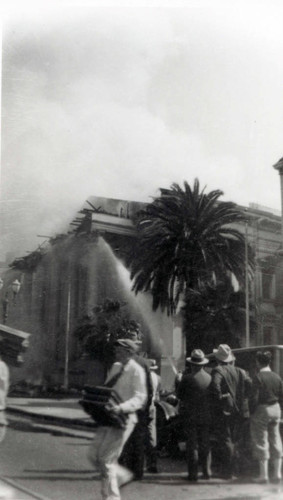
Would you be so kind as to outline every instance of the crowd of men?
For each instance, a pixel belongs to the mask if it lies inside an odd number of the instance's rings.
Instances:
[[[269,481],[269,460],[271,461],[273,474],[271,480],[278,484],[281,480],[282,446],[279,428],[283,401],[283,384],[281,378],[270,369],[271,353],[267,351],[255,354],[258,372],[253,381],[246,371],[236,366],[234,356],[229,346],[222,343],[213,353],[217,364],[210,372],[205,368],[209,361],[201,349],[195,349],[186,361],[186,370],[176,378],[176,394],[179,401],[179,424],[182,428],[186,442],[186,455],[189,481],[197,481],[200,467],[203,478],[208,480],[211,476],[211,431],[216,441],[222,469],[218,474],[227,479],[233,479],[235,443],[242,430],[243,421],[249,422],[250,433],[254,458],[258,460],[259,474],[253,481],[264,484]],[[126,424],[122,427],[112,426],[100,426],[89,451],[89,459],[100,469],[102,484],[101,492],[103,500],[120,500],[120,487],[133,479],[142,479],[145,465],[150,472],[157,473],[156,411],[155,402],[157,397],[160,380],[155,371],[157,367],[155,361],[142,358],[138,353],[138,343],[130,339],[119,339],[115,346],[115,361],[107,377],[106,384],[115,380],[115,389],[122,398],[122,402],[111,407],[113,414],[127,414]]]
[[[233,479],[235,471],[235,445],[243,434],[244,424],[248,423],[253,456],[258,462],[259,475],[252,480],[263,485],[270,480],[277,484],[281,482],[282,456],[282,444],[280,432],[281,409],[283,405],[283,382],[279,375],[272,371],[270,367],[272,357],[270,351],[257,351],[256,356],[257,374],[252,380],[248,373],[235,365],[235,358],[229,345],[221,344],[214,351],[215,366],[208,371],[207,367],[209,360],[201,349],[194,349],[186,361],[185,370],[176,377],[176,394],[178,401],[178,426],[182,431],[186,444],[186,452],[188,480],[195,482],[199,479],[199,468],[202,473],[202,478],[209,480],[212,474],[213,458],[211,451],[211,434],[217,445],[217,457],[222,467],[216,474],[226,479]],[[115,345],[115,360],[104,384],[112,387],[119,395],[121,402],[113,404],[108,409],[112,414],[125,416],[123,425],[100,425],[89,451],[89,458],[101,472],[102,500],[121,500],[120,487],[134,479],[139,480],[143,478],[144,468],[151,473],[157,473],[157,449],[156,402],[159,398],[160,378],[156,373],[158,368],[155,360],[142,357],[139,353],[140,344],[136,339],[127,338],[118,340]],[[5,363],[0,360],[0,441],[4,436],[7,422],[5,416],[6,399],[9,383],[9,372]]]
[[[281,480],[282,456],[282,443],[280,433],[281,408],[283,404],[283,384],[281,378],[270,369],[271,353],[267,351],[256,353],[257,373],[253,381],[246,371],[235,365],[235,358],[229,346],[222,343],[214,352],[214,358],[218,364],[208,373],[205,368],[209,361],[200,349],[195,349],[187,360],[187,370],[177,379],[176,388],[179,401],[179,412],[180,424],[185,434],[188,471],[188,481],[197,481],[199,465],[202,469],[203,478],[209,479],[211,475],[211,436],[213,436],[217,452],[217,459],[221,465],[216,474],[225,479],[233,479],[238,468],[237,457],[235,451],[242,438],[250,440],[252,456],[258,461],[259,475],[251,480],[264,485],[269,479],[269,469],[273,471],[272,481],[278,484]],[[272,467],[268,467],[270,459]]]

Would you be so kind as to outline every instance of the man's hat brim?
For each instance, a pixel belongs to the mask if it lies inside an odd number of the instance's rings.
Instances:
[[[219,349],[215,349],[214,348],[213,353],[215,357],[215,358],[222,362],[227,363],[234,361],[235,361],[235,357],[231,351],[225,359],[224,358],[218,350]]]
[[[199,361],[195,360],[191,360],[193,359],[190,357],[188,358],[186,358],[186,362],[191,363],[189,364],[200,365],[205,365],[209,363],[209,360],[206,358],[203,359]]]
[[[138,350],[138,345],[133,341],[129,339],[119,339],[114,343],[115,348],[122,348],[133,354],[137,352]]]

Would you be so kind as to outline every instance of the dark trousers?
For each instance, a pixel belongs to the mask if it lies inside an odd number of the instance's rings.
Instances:
[[[209,434],[209,425],[205,423],[204,424],[192,423],[188,423],[185,431],[186,441],[186,453],[189,477],[193,479],[197,479],[198,470],[198,466],[200,465],[203,473],[206,477],[210,474],[209,468],[209,453],[210,449]]]
[[[152,416],[154,417],[149,420],[146,430],[145,449],[146,459],[146,463],[147,469],[153,469],[157,468],[157,441],[156,418],[156,413]]]
[[[238,420],[236,416],[232,415],[225,415],[221,413],[215,415],[214,424],[214,434],[216,439],[218,456],[220,457],[222,469],[221,474],[228,477],[232,476],[234,469],[234,459],[235,441],[237,440],[238,424]]]
[[[144,471],[145,447],[147,428],[148,421],[148,417],[144,415],[139,415],[139,419],[131,435],[125,445],[122,453],[119,459],[119,463],[127,467],[133,472],[135,479],[142,479]]]

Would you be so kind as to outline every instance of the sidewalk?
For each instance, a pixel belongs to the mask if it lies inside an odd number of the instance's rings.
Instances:
[[[152,498],[160,498],[161,491],[165,500],[173,497],[183,499],[189,494],[197,500],[211,500],[215,499],[232,500],[240,499],[244,500],[269,500],[282,499],[282,491],[283,485],[277,486],[271,485],[254,485],[249,481],[241,480],[231,483],[214,477],[209,481],[199,481],[197,485],[188,484],[185,479],[186,475],[186,466],[182,460],[175,460],[169,458],[160,458],[159,463],[160,472],[153,476],[146,472],[144,480],[139,483],[133,482],[125,492],[125,500],[134,496],[138,498],[148,498],[150,494]],[[7,403],[7,411],[8,417],[13,415],[17,416],[29,417],[43,425],[49,427],[48,425],[65,427],[71,435],[84,434],[89,439],[96,427],[94,421],[83,411],[76,398],[62,399],[56,399],[9,397]],[[46,500],[43,496],[29,496],[27,490],[22,489],[19,496],[16,485],[3,482],[0,477],[0,499],[24,500],[30,498],[38,498],[38,500]],[[138,485],[140,496],[136,494]],[[170,490],[167,489],[170,483]]]
[[[92,418],[84,412],[77,399],[72,398],[66,399],[22,398],[24,397],[7,397],[7,414],[11,413],[24,415],[33,417],[37,419],[43,420],[51,424],[58,424],[73,428],[82,428],[91,431],[95,431],[95,424]]]
[[[9,479],[0,477],[0,500],[50,500],[44,496],[37,494],[33,492],[21,485]]]

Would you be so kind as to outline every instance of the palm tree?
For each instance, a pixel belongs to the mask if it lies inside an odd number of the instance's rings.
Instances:
[[[188,354],[194,347],[198,347],[207,352],[211,352],[214,347],[222,342],[228,344],[233,348],[241,347],[242,333],[245,329],[246,314],[245,309],[245,293],[241,290],[235,291],[228,275],[226,280],[217,284],[206,285],[197,290],[190,290],[190,294],[186,294],[186,302],[183,308],[184,331],[188,333],[187,338],[187,348]],[[251,334],[255,331],[254,308],[250,306],[251,315],[250,322]]]
[[[144,291],[150,291],[153,299],[153,311],[159,307],[170,315],[175,313],[181,299],[189,306],[191,299],[191,292],[198,292],[207,285],[216,285],[234,274],[240,285],[244,283],[245,271],[244,256],[245,240],[244,235],[234,226],[245,219],[244,213],[232,202],[220,202],[219,199],[224,193],[217,189],[206,194],[200,187],[198,179],[196,179],[192,189],[186,181],[183,189],[175,182],[170,189],[161,189],[161,195],[141,211],[136,222],[138,236],[134,252],[129,263],[133,282],[133,290],[137,293]],[[249,271],[252,275],[253,265],[252,252],[249,247]]]

